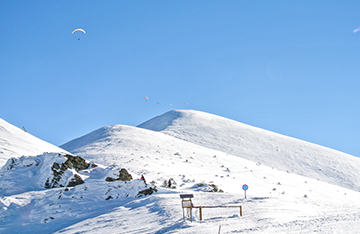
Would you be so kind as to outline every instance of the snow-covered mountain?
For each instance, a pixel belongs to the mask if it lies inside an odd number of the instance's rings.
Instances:
[[[3,166],[9,158],[14,157],[19,157],[25,155],[36,155],[41,154],[45,152],[52,152],[67,153],[66,151],[58,147],[40,139],[12,125],[4,120],[0,118],[0,166]]]
[[[300,140],[265,130],[251,126],[218,116],[202,112],[191,110],[174,110],[152,119],[138,126],[138,127],[160,132],[173,137],[205,147],[213,149],[266,165],[280,170],[287,171],[312,178],[317,179],[341,186],[360,191],[360,179],[359,175],[360,167],[360,158],[355,157],[338,151]]]
[[[102,167],[75,172],[68,169],[66,183],[77,174],[83,179],[84,183],[67,189],[63,187],[47,189],[32,185],[45,184],[39,178],[40,165],[46,165],[45,160],[54,157],[59,165],[66,160],[60,154],[44,154],[34,157],[24,157],[8,162],[0,172],[0,232],[13,233],[33,233],[37,232],[56,233],[217,233],[221,228],[221,233],[307,233],[315,231],[319,233],[356,233],[360,228],[360,202],[359,183],[357,179],[358,159],[343,153],[210,114],[191,110],[179,110],[166,113],[135,127],[120,125],[115,125],[104,127],[62,145],[64,149]],[[180,193],[193,193],[193,205],[243,205],[243,214],[241,218],[237,210],[221,208],[203,210],[203,221],[199,221],[199,211],[194,209],[194,223],[187,217],[183,222]],[[133,177],[134,182],[125,183],[104,181],[105,176],[124,167]],[[157,193],[144,197],[135,197],[142,188],[139,178],[144,175],[149,186],[156,186]],[[12,182],[23,188],[14,191],[8,187]],[[248,184],[247,199],[244,198],[243,184]],[[107,199],[110,193],[116,199]],[[61,166],[52,166],[55,171]]]

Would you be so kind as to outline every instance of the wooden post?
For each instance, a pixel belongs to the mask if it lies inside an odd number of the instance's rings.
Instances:
[[[202,208],[200,206],[199,211],[200,221],[202,221]]]
[[[240,206],[240,216],[242,216],[242,206]]]
[[[190,219],[192,223],[192,208],[188,208],[190,209]]]

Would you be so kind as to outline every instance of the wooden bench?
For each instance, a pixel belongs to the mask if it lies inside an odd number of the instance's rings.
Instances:
[[[205,208],[239,208],[240,212],[240,216],[242,216],[242,206],[240,205],[221,206],[194,206],[191,199],[194,196],[191,194],[181,194],[180,196],[182,199],[183,218],[184,222],[185,220],[185,214],[184,210],[185,208],[189,209],[190,213],[190,219],[192,223],[192,209],[195,208],[199,209],[199,214],[201,222],[202,220],[202,209]]]
[[[202,220],[202,209],[205,208],[239,208],[240,212],[240,216],[242,216],[242,206],[240,205],[233,205],[229,206],[194,206],[191,208],[198,208],[199,210],[199,214],[201,222]]]

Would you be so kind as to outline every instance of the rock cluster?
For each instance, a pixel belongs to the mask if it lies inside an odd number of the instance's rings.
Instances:
[[[128,197],[140,197],[153,194],[158,191],[154,185],[147,185],[144,179],[133,179],[133,176],[124,168],[107,167],[87,162],[84,158],[68,154],[50,153],[46,153],[36,156],[23,156],[19,158],[13,158],[9,159],[5,166],[0,169],[0,195],[12,195],[17,194],[35,189],[41,189],[64,188],[64,192],[70,191],[72,187],[77,187],[73,191],[82,190],[94,197],[107,200]],[[67,193],[61,193],[57,198],[60,199]],[[85,194],[81,194],[81,199]]]
[[[131,181],[133,178],[131,174],[129,174],[127,170],[123,168],[121,168],[120,172],[119,170],[119,174],[118,178],[107,177],[106,180],[108,182],[117,181],[121,180],[119,181]]]
[[[77,171],[88,169],[90,166],[90,164],[86,162],[86,160],[78,156],[66,155],[63,156],[68,159],[63,163],[60,164],[56,162],[54,162],[52,168],[51,168],[53,175],[53,177],[49,177],[46,181],[44,187],[47,188],[51,188],[62,187],[66,186],[69,187],[73,187],[80,184],[83,184],[84,182],[80,175],[74,173],[73,177],[66,183],[68,184],[61,183],[63,177],[65,173],[68,169]],[[94,167],[93,168],[97,166],[96,164],[92,164],[91,167]]]

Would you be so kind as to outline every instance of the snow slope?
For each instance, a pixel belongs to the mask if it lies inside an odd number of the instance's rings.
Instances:
[[[89,167],[81,170],[76,170],[72,168],[68,168],[58,175],[59,170],[53,169],[54,162],[63,168],[63,164],[69,159],[65,156],[57,153],[45,153],[42,155],[25,157],[15,160],[11,159],[7,163],[0,171],[0,233],[30,233],[37,232],[48,233],[57,228],[57,223],[68,222],[79,217],[88,217],[94,213],[98,212],[112,204],[109,200],[116,200],[127,197],[141,197],[138,192],[148,189],[143,180],[138,179],[129,181],[124,181],[116,180],[108,183],[107,177],[116,179],[119,175],[120,168],[108,167],[104,167],[100,165],[89,164]],[[82,182],[74,187],[64,188],[75,176],[81,177]],[[44,189],[49,181],[56,181],[59,183],[52,183],[52,189]],[[38,225],[52,223],[51,225]]]
[[[275,168],[280,170],[287,171],[312,178],[317,179],[359,191],[360,189],[360,179],[359,175],[360,167],[360,158],[355,157],[338,151],[293,138],[251,126],[218,116],[198,111],[190,110],[174,110],[152,119],[138,126],[138,127],[160,132],[183,140],[209,148],[214,149]]]
[[[23,167],[15,169],[21,172],[20,177],[27,177],[27,181],[20,179],[10,179],[17,173],[7,174],[0,172],[0,186],[6,187],[9,181],[24,187],[26,191],[3,193],[9,189],[0,189],[0,233],[167,233],[220,233],[249,233],[357,233],[360,229],[360,193],[348,186],[338,186],[348,181],[355,183],[348,174],[337,169],[342,175],[332,184],[305,176],[315,174],[311,166],[301,168],[304,176],[293,172],[298,162],[289,165],[290,169],[265,165],[264,161],[243,158],[236,154],[232,154],[223,149],[236,149],[233,142],[228,139],[239,127],[239,123],[205,113],[192,111],[175,111],[165,114],[166,118],[151,126],[157,131],[142,128],[120,125],[104,127],[65,144],[61,147],[88,160],[105,166],[80,173],[86,183],[70,188],[67,192],[65,188],[42,189],[38,187],[33,189],[27,184],[38,184],[35,167]],[[278,153],[278,165],[286,166],[287,151],[296,145],[297,140],[248,126],[248,131],[237,132],[246,139],[266,138],[270,144],[282,142],[281,147],[283,154]],[[187,215],[183,222],[180,193],[193,193],[193,205],[243,205],[243,216],[240,217],[238,209],[230,208],[203,209],[203,220],[199,221],[199,210],[194,210],[194,219],[192,223]],[[115,168],[125,168],[133,175],[134,181],[128,185],[103,182],[104,175]],[[329,167],[328,158],[319,155],[327,155],[329,149],[300,141],[304,144],[302,149],[309,154],[318,149],[317,163],[323,168]],[[140,175],[144,175],[148,184],[154,184],[159,191],[152,195],[138,198],[134,196],[141,187]],[[174,136],[167,129],[178,125],[177,131],[182,132],[179,123],[180,118],[184,127],[183,135],[188,136],[188,141]],[[260,148],[267,145],[258,139],[259,145],[253,144],[252,154],[259,156],[263,152],[268,152],[268,148]],[[338,151],[337,158],[339,165],[353,162]],[[243,184],[248,184],[247,199],[244,198]],[[109,192],[119,199],[106,199]],[[224,192],[212,192],[214,185]],[[221,128],[227,128],[229,135],[222,134]],[[209,141],[224,148],[210,147]],[[172,188],[166,187],[166,182],[170,179],[172,183]],[[243,150],[249,155],[252,151],[243,146]],[[180,117],[195,114],[196,118]],[[115,194],[130,194],[130,196],[119,196]],[[187,125],[192,122],[193,130]],[[217,139],[210,139],[212,134]],[[45,154],[35,157],[43,158]],[[215,135],[212,128],[218,131]],[[198,141],[190,142],[192,138]],[[199,118],[204,120],[201,124]]]
[[[19,157],[25,155],[36,155],[41,154],[44,152],[52,152],[67,153],[66,151],[56,146],[42,140],[14,126],[0,118],[0,166],[3,166],[9,158],[14,157]]]

